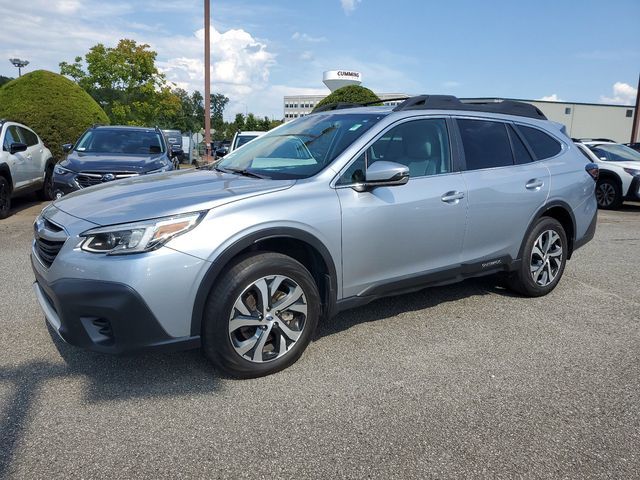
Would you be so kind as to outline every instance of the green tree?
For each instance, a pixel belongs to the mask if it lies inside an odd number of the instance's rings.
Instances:
[[[245,130],[251,131],[255,131],[258,130],[258,121],[253,113],[249,113],[246,118],[245,123]]]
[[[13,78],[0,75],[0,87],[5,84],[12,80],[13,80]]]
[[[224,110],[230,99],[221,93],[215,93],[210,95],[210,108],[211,126],[213,130],[213,140],[223,140],[225,137],[225,123],[223,119]]]
[[[71,77],[103,107],[113,124],[150,125],[162,123],[177,115],[181,107],[181,100],[171,92],[164,76],[156,69],[155,62],[157,54],[146,44],[138,44],[132,39],[121,39],[116,47],[106,47],[102,44],[98,44],[91,48],[84,58],[84,65],[81,57],[76,57],[74,63],[60,62],[60,73]]]
[[[266,115],[262,120],[259,121],[258,130],[262,131],[266,131],[270,130],[271,121],[270,120]]]
[[[235,119],[233,123],[234,131],[242,130],[246,130],[245,123],[245,118],[243,114],[239,113],[235,115]]]
[[[190,94],[183,89],[177,88],[171,92],[180,100],[180,106],[179,110],[175,115],[171,116],[167,119],[167,128],[177,129],[183,132],[195,132],[199,131],[203,128],[204,118],[204,100],[202,95],[198,90]]]
[[[354,103],[358,104],[367,103],[374,104],[382,101],[380,99],[375,93],[369,89],[358,85],[350,85],[337,89],[318,103],[314,110],[322,106],[339,103]]]

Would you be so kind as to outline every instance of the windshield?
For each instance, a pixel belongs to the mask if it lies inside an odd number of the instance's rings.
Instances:
[[[640,153],[627,146],[619,144],[599,144],[601,145],[594,146],[590,148],[598,158],[608,161],[640,161]]]
[[[352,143],[385,116],[378,114],[343,114],[327,113],[306,116],[285,125],[252,141],[245,147],[229,154],[217,165],[220,170],[248,171],[267,177],[277,179],[305,178],[315,175],[327,166]]]
[[[75,150],[79,152],[88,153],[132,154],[146,155],[160,153],[164,153],[164,144],[161,139],[161,134],[153,131],[117,129],[93,129],[86,132],[77,143]]]

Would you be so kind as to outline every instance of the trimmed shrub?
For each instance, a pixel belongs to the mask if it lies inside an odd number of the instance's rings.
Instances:
[[[350,85],[337,89],[318,103],[314,110],[321,106],[343,102],[346,103],[360,103],[381,102],[380,98],[372,91],[368,88],[356,85]]]
[[[85,130],[93,124],[108,124],[109,120],[102,108],[77,84],[61,75],[43,70],[38,70],[26,74],[0,87],[0,118],[21,123],[31,128],[38,134],[57,160],[61,159],[63,155],[61,145],[67,143],[74,143]]]

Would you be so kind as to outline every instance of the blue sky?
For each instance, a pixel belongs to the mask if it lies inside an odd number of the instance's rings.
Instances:
[[[213,90],[225,93],[231,100],[226,116],[247,110],[279,119],[282,115],[282,96],[289,93],[325,93],[321,80],[323,69],[353,69],[363,73],[364,85],[378,92],[447,93],[463,96],[491,96],[521,98],[544,98],[583,102],[632,103],[640,69],[640,1],[538,1],[532,2],[451,0],[447,1],[387,0],[252,0],[212,1],[213,39]],[[202,0],[142,0],[125,2],[118,0],[25,0],[17,10],[14,1],[0,0],[0,13],[4,23],[0,33],[0,59],[18,56],[32,61],[28,69],[44,68],[57,71],[59,62],[83,54],[97,42],[113,45],[125,37],[150,44],[158,53],[158,64],[170,81],[189,90],[202,89]],[[0,75],[16,75],[8,60],[0,62]]]

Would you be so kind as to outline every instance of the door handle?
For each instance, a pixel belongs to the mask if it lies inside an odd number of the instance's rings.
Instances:
[[[456,203],[460,200],[464,198],[464,192],[450,191],[446,193],[441,197],[442,201],[446,203]]]
[[[540,180],[536,179],[531,179],[533,180],[529,180],[525,186],[527,189],[532,190],[539,190],[544,184],[544,182]]]

